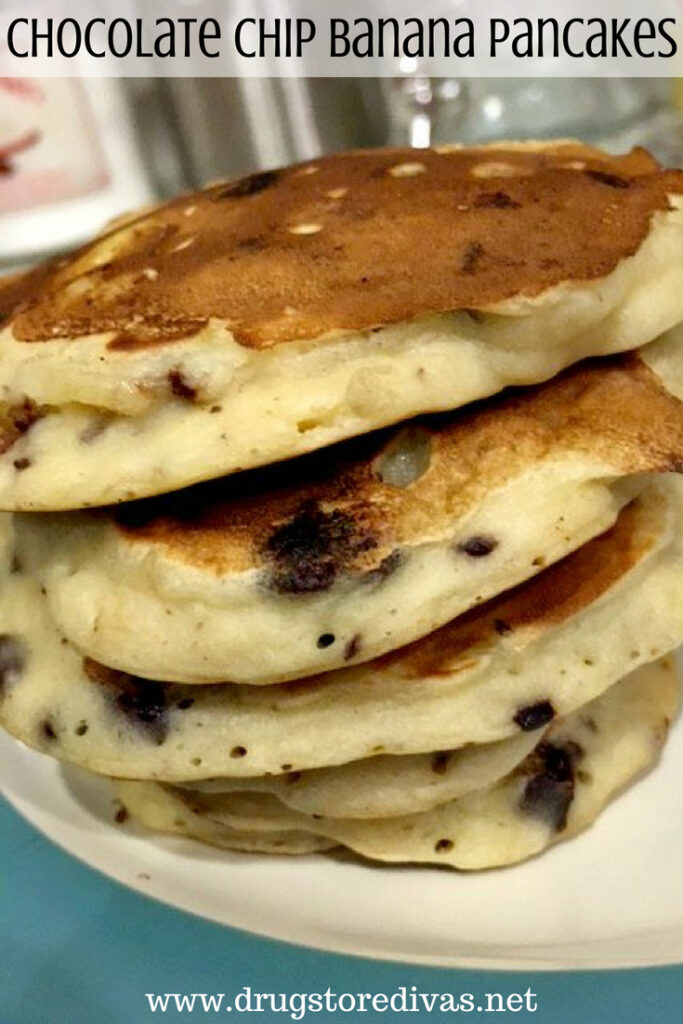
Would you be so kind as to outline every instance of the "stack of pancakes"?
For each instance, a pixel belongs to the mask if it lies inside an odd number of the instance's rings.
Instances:
[[[0,605],[0,722],[12,735],[46,754],[112,778],[123,808],[146,825],[238,850],[304,853],[342,845],[372,859],[482,868],[519,861],[589,825],[611,796],[655,761],[676,707],[677,683],[669,654],[683,639],[683,464],[683,175],[661,169],[643,150],[615,158],[576,143],[508,144],[479,149],[381,150],[344,154],[210,188],[127,219],[68,258],[7,281],[0,290],[1,343],[0,505],[3,509]]]

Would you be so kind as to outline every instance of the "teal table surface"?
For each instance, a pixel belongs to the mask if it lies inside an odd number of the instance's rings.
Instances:
[[[235,993],[247,986],[254,992],[349,992],[390,993],[414,985],[426,993],[472,993],[477,1000],[486,993],[532,992],[538,1008],[473,1015],[479,1020],[503,1018],[547,1024],[641,1024],[679,1024],[683,1019],[683,968],[551,974],[432,969],[321,953],[259,938],[198,919],[129,891],[61,852],[2,803],[0,810],[2,853],[0,940],[0,1024],[142,1024],[157,1019],[167,1021],[219,1019],[225,1013],[168,1009],[164,1014],[150,1010],[145,993]],[[469,1015],[440,1012],[329,1012],[307,1013],[304,1021],[430,1021],[460,1019]],[[293,1019],[288,1012],[234,1013],[229,1019],[279,1024]]]

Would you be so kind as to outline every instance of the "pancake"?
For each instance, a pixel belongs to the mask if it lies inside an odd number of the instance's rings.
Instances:
[[[375,818],[392,817],[429,809],[479,789],[486,788],[506,775],[528,755],[539,741],[539,729],[533,729],[494,743],[463,746],[456,750],[402,756],[380,755],[338,766],[250,779],[214,779],[186,784],[195,793],[265,793],[275,797],[285,806],[305,814],[347,818]]]
[[[229,829],[245,829],[258,837],[264,829],[299,829],[343,845],[374,861],[446,865],[463,870],[476,870],[512,864],[528,858],[588,827],[614,795],[656,762],[678,703],[678,685],[672,661],[644,666],[585,707],[552,726],[532,753],[507,777],[495,785],[425,812],[382,820],[320,819],[290,811],[272,797],[260,795],[208,796],[152,783],[118,782],[116,793],[132,816],[150,827],[196,837],[213,844],[231,847]]]
[[[490,743],[541,727],[598,696],[630,670],[674,649],[683,639],[683,481],[676,477],[653,487],[624,511],[613,529],[513,591],[477,609],[415,645],[368,663],[311,679],[264,687],[229,684],[203,686],[165,685],[136,678],[83,657],[54,625],[38,585],[19,565],[0,590],[1,665],[0,724],[20,740],[52,756],[108,776],[175,781],[232,777],[244,778],[339,765],[380,754],[402,755],[455,749],[470,743]]]
[[[415,421],[380,437],[372,435],[299,460],[113,510],[16,516],[18,553],[45,586],[51,614],[66,638],[95,661],[146,678],[195,684],[225,682],[260,684],[298,678],[369,660],[418,639],[480,603],[528,578],[612,525],[620,509],[642,487],[644,475],[683,467],[683,402],[666,388],[678,389],[683,373],[683,344],[674,339],[663,379],[646,364],[649,351],[585,362],[543,385],[511,392],[467,410]]]
[[[0,286],[0,382],[3,397],[0,467],[0,507],[8,509],[63,509],[131,500],[298,455],[420,414],[456,408],[514,385],[537,383],[580,359],[640,347],[683,320],[683,173],[661,169],[642,149],[618,158],[575,143],[503,143],[495,148],[363,151],[336,155],[207,189],[125,220],[74,254]]]

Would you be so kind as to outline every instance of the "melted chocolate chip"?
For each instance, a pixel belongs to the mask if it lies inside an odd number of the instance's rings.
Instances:
[[[145,732],[159,745],[163,744],[168,732],[168,723],[165,688],[162,684],[132,676],[127,673],[109,668],[89,658],[85,658],[83,662],[84,671],[91,680],[103,686],[115,709],[123,714],[135,725]]]
[[[574,796],[575,786],[575,778],[573,762],[581,750],[574,744],[569,744],[564,748],[555,746],[549,743],[541,743],[522,765],[522,772],[533,772],[526,784],[520,802],[520,810],[544,821],[555,831],[560,832],[566,827],[568,813]]]
[[[435,844],[434,848],[436,853],[445,853],[451,851],[453,848],[453,842],[449,839],[443,838],[438,840]]]
[[[494,538],[488,535],[475,535],[463,541],[458,544],[458,550],[473,558],[478,558],[488,556],[497,547],[499,542]]]
[[[75,730],[75,734],[80,737],[86,734],[88,730],[88,726],[87,722],[83,720],[78,725]]]
[[[79,441],[84,444],[91,444],[106,430],[113,421],[113,416],[105,414],[101,414],[94,417],[79,435]]]
[[[276,171],[266,171],[249,176],[223,189],[214,197],[219,200],[228,199],[242,198],[255,195],[265,190],[270,187],[277,181],[280,176],[280,172]]]
[[[402,562],[403,558],[400,550],[395,549],[381,561],[377,567],[364,574],[363,580],[367,583],[372,584],[383,582],[397,570]]]
[[[24,646],[17,638],[9,634],[1,634],[0,639],[0,690],[15,683],[20,677],[23,671],[26,659]]]
[[[479,208],[514,209],[520,208],[521,204],[513,199],[506,193],[502,191],[497,191],[490,193],[484,193],[476,199],[474,205]]]
[[[344,649],[344,661],[348,661],[356,657],[360,650],[361,638],[361,634],[356,634],[348,641]]]
[[[247,748],[240,745],[236,745],[231,749],[230,753],[230,757],[236,759],[246,756],[247,752]]]
[[[481,259],[485,253],[484,247],[479,242],[473,242],[468,244],[464,251],[461,263],[461,271],[465,274],[473,274],[476,270]]]
[[[13,465],[16,471],[20,472],[25,470],[29,468],[31,464],[31,460],[27,457],[23,457],[13,461]]]
[[[242,250],[249,252],[255,252],[266,248],[267,242],[264,236],[253,236],[242,239],[237,242],[237,247]]]
[[[169,372],[168,378],[172,394],[177,397],[190,401],[195,400],[198,390],[189,383],[180,370],[174,369]]]
[[[282,593],[301,594],[323,591],[331,587],[339,572],[349,569],[356,555],[377,545],[375,539],[361,532],[352,517],[336,508],[329,512],[324,511],[314,502],[307,502],[291,520],[277,527],[266,541],[264,552],[266,557],[272,564],[268,580],[269,587]]]
[[[494,619],[493,626],[496,633],[501,636],[506,635],[512,632],[512,627],[505,621],[501,619]]]
[[[431,763],[431,768],[432,772],[438,775],[442,775],[446,774],[451,757],[450,752],[437,752],[432,756]]]
[[[532,705],[521,708],[517,711],[513,717],[514,722],[519,726],[522,731],[533,731],[549,723],[555,716],[555,709],[550,701],[546,700]]]
[[[42,737],[49,741],[53,741],[57,738],[57,734],[53,725],[49,719],[46,719],[40,723],[40,729]]]
[[[129,817],[129,813],[125,807],[126,806],[121,805],[116,811],[114,815],[114,821],[118,824],[122,824],[126,822]]]
[[[32,400],[26,398],[21,402],[11,406],[0,416],[0,454],[7,452],[31,427],[35,423],[45,414]]]
[[[629,189],[631,185],[629,181],[615,174],[592,169],[588,169],[585,173],[591,179],[612,188],[623,190]]]
[[[324,649],[334,644],[336,638],[334,634],[330,633],[324,633],[318,637],[317,642],[317,647],[320,649]]]

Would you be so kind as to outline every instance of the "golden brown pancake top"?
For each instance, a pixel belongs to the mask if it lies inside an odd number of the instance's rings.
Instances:
[[[369,584],[399,568],[403,549],[437,536],[478,505],[484,497],[543,461],[575,455],[598,464],[597,473],[624,474],[683,470],[683,403],[667,392],[659,378],[634,355],[586,361],[539,387],[516,389],[451,414],[421,418],[402,430],[415,432],[426,447],[425,471],[405,488],[382,481],[383,453],[397,429],[371,435],[271,467],[233,476],[94,515],[115,515],[122,538],[158,546],[170,558],[219,576],[255,568],[262,570],[264,585],[283,593],[300,594],[324,590],[347,575],[365,574]],[[453,556],[467,558],[487,557],[486,544],[505,544],[505,522],[498,536],[472,540]]]
[[[279,171],[264,172],[167,203],[111,230],[61,263],[0,290],[0,314],[14,317],[14,335],[26,343],[113,331],[112,350],[125,351],[193,335],[213,317],[226,323],[241,344],[259,350],[293,340],[320,338],[328,332],[366,330],[443,311],[488,309],[516,296],[532,297],[565,281],[582,282],[602,278],[639,249],[649,230],[654,212],[668,210],[670,194],[683,193],[683,172],[662,170],[643,149],[615,158],[580,144],[554,144],[538,150],[506,148],[381,149],[338,154]]]

